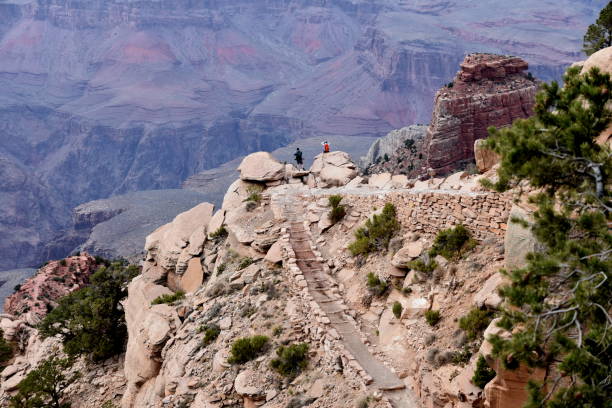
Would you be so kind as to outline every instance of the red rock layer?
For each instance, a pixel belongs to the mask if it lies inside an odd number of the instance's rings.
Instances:
[[[72,292],[85,286],[89,283],[89,276],[96,270],[97,266],[95,259],[86,253],[81,255],[69,257],[63,260],[51,261],[40,269],[35,276],[25,281],[18,290],[6,299],[4,305],[4,312],[17,316],[27,313],[32,317],[40,318],[45,316],[48,310],[47,305],[56,306],[58,299]]]
[[[474,141],[488,137],[488,126],[503,127],[510,125],[517,119],[532,116],[538,84],[523,73],[529,65],[520,58],[485,54],[473,54],[466,57],[451,87],[445,86],[436,93],[432,120],[426,134],[424,149],[427,159],[427,170],[431,169],[436,174],[442,174],[458,168],[474,159]]]

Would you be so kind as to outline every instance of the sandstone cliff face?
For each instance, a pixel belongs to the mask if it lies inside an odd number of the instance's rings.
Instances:
[[[488,137],[487,128],[491,126],[500,127],[509,126],[517,119],[530,117],[533,113],[537,84],[526,77],[524,71],[528,68],[528,64],[520,58],[499,56],[487,54],[473,54],[466,57],[453,83],[440,89],[436,95],[432,119],[427,132],[424,148],[427,159],[427,172],[430,168],[435,174],[445,173],[463,166],[474,158],[474,141]]]

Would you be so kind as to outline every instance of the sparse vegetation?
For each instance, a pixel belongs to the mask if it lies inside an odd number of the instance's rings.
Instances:
[[[490,368],[485,358],[481,355],[479,355],[473,377],[471,379],[473,384],[482,389],[496,376],[496,372]]]
[[[460,365],[463,366],[468,363],[472,355],[472,351],[467,347],[464,347],[462,351],[459,351],[455,352],[452,359],[452,363],[456,365]]]
[[[391,239],[396,233],[400,229],[400,225],[396,217],[396,208],[392,203],[386,203],[381,214],[376,214],[366,221],[365,226],[358,229],[355,234],[356,240],[349,245],[349,249],[354,256],[362,254],[366,255],[372,252],[386,249]]]
[[[441,315],[439,311],[437,310],[427,310],[425,313],[425,318],[428,324],[432,326],[436,326],[441,319]]]
[[[221,263],[217,268],[217,275],[221,275],[226,269],[227,268],[227,264],[225,263]]]
[[[202,346],[206,347],[210,344],[215,341],[221,332],[220,327],[216,324],[209,324],[200,326],[199,331],[204,333],[204,336],[202,340]]]
[[[123,351],[127,334],[123,309],[120,303],[127,295],[127,283],[140,272],[137,266],[127,266],[126,262],[118,261],[108,266],[100,266],[91,277],[89,286],[71,293],[59,300],[59,305],[48,314],[39,325],[40,334],[44,337],[60,336],[64,346],[64,351],[69,355],[87,354],[94,360],[102,360],[114,355]]]
[[[469,340],[474,340],[480,336],[485,329],[486,329],[493,318],[493,313],[489,310],[477,308],[475,307],[466,315],[460,318],[459,323],[459,327],[464,330]]]
[[[225,226],[221,226],[215,231],[208,235],[214,241],[218,241],[223,239],[227,237],[228,236],[228,232]]]
[[[447,88],[453,88],[454,86],[454,82],[450,82],[447,84]]]
[[[13,355],[13,351],[11,345],[4,339],[3,334],[3,332],[0,328],[0,364],[4,364],[5,363],[11,359]]]
[[[276,338],[277,337],[281,335],[283,331],[283,327],[281,326],[275,326],[273,330],[273,334]]]
[[[258,186],[252,186],[247,189],[248,197],[243,201],[249,202],[253,202],[258,204],[261,202],[262,198],[262,194],[263,188]]]
[[[61,265],[59,266],[66,267],[67,265],[67,261],[65,259],[61,259],[63,260],[60,260],[59,264]]]
[[[254,359],[264,352],[268,345],[270,339],[266,336],[260,335],[256,335],[251,337],[246,337],[238,339],[232,344],[228,361],[231,364],[242,364]]]
[[[371,401],[371,397],[369,396],[367,396],[362,398],[357,402],[356,407],[357,408],[368,408]]]
[[[400,302],[396,301],[395,301],[392,307],[392,311],[395,317],[399,319],[401,316],[403,309],[403,308]]]
[[[438,266],[437,262],[431,259],[427,262],[420,258],[411,261],[407,264],[410,269],[429,275],[431,275]]]
[[[14,289],[14,292],[16,292],[20,290],[22,286],[21,284],[16,284],[18,285],[15,285],[13,289]]]
[[[329,215],[329,220],[334,224],[338,222],[344,218],[346,214],[346,210],[344,206],[339,204],[342,200],[342,196],[338,195],[333,195],[329,197],[329,205],[331,208]]]
[[[277,349],[277,358],[271,360],[270,365],[272,368],[282,375],[288,377],[296,377],[301,371],[307,367],[308,363],[308,344],[304,343],[296,344],[288,346],[282,346]]]
[[[471,236],[471,234],[466,227],[460,224],[449,229],[439,231],[431,248],[429,254],[433,257],[437,255],[440,255],[449,260],[458,260],[467,252],[475,247],[477,243]]]
[[[382,279],[381,279],[376,275],[370,271],[367,276],[367,287],[370,292],[375,296],[379,297],[385,294],[385,293],[389,287],[389,283]]]
[[[254,263],[254,262],[253,258],[249,257],[242,257],[238,265],[238,270],[240,270],[244,269]]]
[[[179,291],[176,292],[172,294],[165,294],[158,297],[154,299],[151,303],[152,305],[163,304],[172,304],[176,302],[185,298],[185,292],[179,290]]]
[[[72,405],[64,400],[64,394],[66,389],[81,376],[79,372],[70,373],[74,362],[73,358],[61,359],[54,356],[43,361],[22,380],[17,386],[18,392],[14,396],[10,398],[9,405],[12,408],[34,408],[39,407],[62,408],[68,408]]]

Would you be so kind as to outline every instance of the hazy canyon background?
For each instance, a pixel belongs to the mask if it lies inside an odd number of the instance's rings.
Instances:
[[[172,0],[150,1],[104,0],[0,0],[0,245],[0,270],[34,266],[49,258],[62,256],[89,238],[92,227],[112,218],[115,224],[93,232],[102,236],[110,230],[145,234],[202,200],[218,201],[233,177],[236,159],[252,151],[280,149],[278,157],[288,160],[295,144],[306,148],[309,157],[323,138],[359,157],[374,139],[405,125],[429,122],[435,90],[452,79],[464,54],[475,51],[518,55],[529,61],[531,73],[544,80],[559,79],[568,64],[581,59],[582,35],[606,2],[581,0],[452,1],[346,0],[243,0],[221,1]],[[88,201],[126,194],[119,198],[84,205],[73,214],[73,208]],[[125,244],[114,242],[117,251]]]

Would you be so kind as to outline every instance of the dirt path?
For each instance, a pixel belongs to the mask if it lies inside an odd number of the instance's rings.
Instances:
[[[293,198],[291,194],[285,195],[274,197],[287,221],[290,244],[295,253],[297,264],[306,280],[310,294],[330,320],[330,324],[340,335],[343,343],[346,348],[354,357],[360,365],[373,380],[369,387],[374,390],[382,391],[396,408],[416,408],[421,406],[416,399],[397,375],[372,355],[361,339],[362,335],[345,313],[338,294],[333,291],[333,278],[326,273],[322,263],[313,250],[314,246],[311,237],[304,224],[304,209],[301,203]]]

